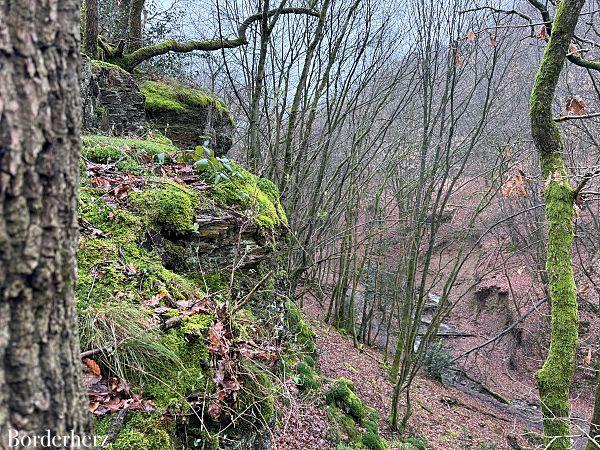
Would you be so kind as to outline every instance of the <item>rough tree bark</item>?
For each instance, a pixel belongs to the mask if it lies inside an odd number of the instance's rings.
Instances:
[[[578,309],[572,263],[572,249],[574,233],[573,214],[575,191],[569,184],[563,154],[563,142],[561,134],[552,117],[552,105],[560,73],[564,64],[584,0],[562,0],[557,7],[551,34],[536,76],[530,99],[530,117],[533,138],[540,157],[542,177],[546,181],[544,189],[546,204],[547,232],[547,254],[546,267],[551,306],[551,337],[549,353],[543,366],[536,374],[544,421],[544,432],[547,438],[547,448],[554,450],[570,448],[569,395],[569,386],[573,377],[578,337]]]
[[[75,253],[78,236],[76,216],[81,110],[78,77],[80,32],[79,27],[79,2],[75,0],[46,1],[0,0],[0,437],[0,448],[9,448],[6,441],[10,430],[19,430],[21,434],[39,435],[49,429],[52,435],[83,434],[89,432],[90,423],[82,388],[76,313],[74,305]]]
[[[143,44],[142,30],[143,26],[142,15],[144,8],[145,0],[131,0],[128,28],[128,41],[126,46],[127,52],[132,52],[141,48]]]
[[[98,56],[98,37],[99,33],[98,18],[98,5],[97,0],[84,0],[82,7],[82,40],[83,38],[82,52],[91,58],[95,60]]]

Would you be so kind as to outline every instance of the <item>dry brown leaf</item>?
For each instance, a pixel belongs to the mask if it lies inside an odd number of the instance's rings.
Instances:
[[[569,54],[576,55],[578,56],[579,54],[579,49],[576,44],[572,43],[569,46]]]
[[[98,408],[100,405],[100,403],[98,402],[90,402],[88,405],[88,409],[90,413],[95,413],[95,412]]]
[[[467,42],[469,43],[473,43],[476,39],[476,35],[473,31],[469,31],[467,35]]]
[[[99,365],[92,359],[87,358],[82,362],[90,369],[94,375],[99,376],[101,375],[101,371]]]
[[[221,415],[222,411],[220,406],[218,402],[215,402],[210,405],[208,409],[208,413],[213,419],[218,420]]]
[[[592,361],[592,349],[590,348],[588,348],[588,352],[583,361],[585,365],[590,366]]]
[[[541,25],[536,35],[539,39],[543,40],[547,40],[548,36],[547,32],[546,25]]]
[[[583,98],[579,96],[575,96],[567,101],[566,106],[566,110],[577,115],[585,114],[585,109],[586,103]]]

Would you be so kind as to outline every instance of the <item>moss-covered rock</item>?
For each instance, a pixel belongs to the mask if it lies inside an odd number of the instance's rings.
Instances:
[[[301,391],[305,392],[309,392],[314,390],[318,388],[321,384],[317,373],[315,369],[315,363],[313,358],[309,356],[305,356],[305,358],[301,361],[296,364],[295,369],[297,376],[297,381],[296,383]]]
[[[254,204],[242,195],[237,201],[232,195],[227,204],[218,196],[216,186],[208,189],[202,178],[186,167],[194,181],[187,186],[174,174],[172,178],[156,177],[157,173],[172,173],[184,164],[158,165],[176,160],[180,152],[167,137],[152,132],[145,140],[85,135],[79,205],[81,239],[77,255],[78,273],[77,302],[82,350],[102,349],[93,358],[101,367],[103,375],[125,380],[133,393],[139,394],[156,407],[155,415],[131,411],[111,449],[153,448],[232,448],[228,440],[246,441],[248,448],[268,442],[270,434],[265,427],[273,424],[277,389],[272,373],[278,367],[235,353],[239,357],[241,390],[227,401],[223,422],[207,418],[207,406],[217,397],[216,364],[220,356],[209,351],[208,336],[215,321],[226,320],[218,306],[230,305],[243,298],[262,280],[245,307],[232,314],[230,328],[238,342],[278,342],[283,324],[283,302],[273,293],[276,289],[275,226],[284,216],[275,186],[248,173],[253,186],[271,206],[268,212],[252,209]],[[96,420],[99,430],[108,428],[113,416]],[[241,413],[240,425],[231,426],[227,421]],[[204,304],[202,312],[185,310],[195,304]],[[239,267],[232,282],[230,266],[234,261]],[[302,362],[313,370],[314,360],[307,358]],[[197,265],[187,264],[192,257],[197,259]],[[120,182],[124,187],[121,194],[116,194]],[[218,432],[227,425],[226,437]],[[106,172],[109,184],[101,182]],[[271,217],[272,222],[256,218]],[[216,265],[206,264],[209,257]]]
[[[138,412],[131,412],[127,415],[125,424],[117,436],[114,442],[104,447],[109,450],[175,450],[179,447],[172,437],[175,432],[175,427],[173,423],[169,423],[162,420],[159,414],[155,413],[151,414]],[[112,416],[107,416],[102,418],[95,418],[94,422],[95,434],[102,436],[106,434],[110,429],[112,424]]]
[[[140,86],[141,91],[144,95],[146,100],[146,112],[148,121],[155,127],[161,130],[183,149],[193,150],[200,145],[206,145],[207,141],[216,154],[225,154],[232,146],[232,138],[235,127],[234,121],[226,105],[205,90],[190,88],[174,82],[167,82],[145,81]]]
[[[235,207],[244,211],[251,216],[260,227],[272,228],[282,225],[287,225],[287,218],[280,201],[280,197],[278,189],[270,180],[258,177],[246,170],[238,164],[226,158],[208,156],[197,161],[196,165],[198,172],[204,176],[205,180],[212,185],[211,199],[222,205]]]
[[[286,328],[290,336],[286,342],[289,347],[293,347],[301,352],[314,357],[316,353],[315,333],[312,329],[304,320],[300,311],[292,299],[286,299],[285,306],[285,318]]]
[[[326,395],[326,400],[327,404],[334,405],[352,417],[358,424],[363,424],[364,422],[374,410],[363,403],[361,399],[355,394],[355,386],[351,381],[344,378],[338,378],[329,389]]]
[[[351,381],[344,378],[337,378],[330,387],[326,394],[326,402],[331,410],[336,412],[333,424],[338,426],[341,423],[345,424],[345,429],[348,436],[347,443],[356,448],[378,450],[385,450],[389,447],[386,441],[379,436],[377,412],[374,409],[364,404],[356,394],[354,385]],[[361,431],[353,434],[348,432],[350,422],[352,421],[357,430],[359,426],[363,427]]]
[[[198,195],[193,191],[177,184],[172,182],[166,182],[163,187],[137,192],[130,194],[129,199],[132,206],[148,220],[151,224],[168,233],[179,235],[185,234],[194,230],[195,209],[198,205]]]
[[[109,63],[93,60],[83,57],[80,81],[80,85],[83,101],[83,119],[82,128],[87,132],[105,132],[114,135],[142,134],[145,120],[144,99],[133,76],[117,66]]]

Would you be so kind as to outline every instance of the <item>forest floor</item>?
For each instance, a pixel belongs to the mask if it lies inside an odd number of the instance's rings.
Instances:
[[[376,409],[380,420],[380,432],[392,445],[392,449],[401,449],[403,436],[420,436],[426,439],[430,447],[436,450],[454,450],[490,448],[499,449],[519,448],[516,444],[534,446],[526,439],[530,430],[529,424],[499,409],[456,388],[444,385],[425,376],[417,376],[411,392],[414,412],[405,435],[400,436],[392,432],[386,420],[389,414],[392,390],[383,361],[383,355],[375,349],[356,349],[350,338],[341,334],[322,321],[323,313],[322,308],[308,296],[304,309],[304,314],[316,333],[316,341],[318,349],[318,366],[327,386],[327,380],[343,377],[354,382],[357,394],[366,404]],[[288,384],[291,403],[282,408],[281,424],[276,433],[277,450],[320,449],[336,448],[328,432],[329,427],[326,417],[323,396],[316,394],[311,397],[301,396],[292,384]]]

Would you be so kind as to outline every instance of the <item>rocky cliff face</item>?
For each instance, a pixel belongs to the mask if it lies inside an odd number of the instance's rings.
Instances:
[[[85,132],[102,132],[112,135],[143,135],[145,120],[145,113],[144,109],[145,99],[141,93],[134,77],[130,74],[116,66],[98,61],[91,61],[83,56],[80,82],[83,101],[83,120],[82,127]]]
[[[277,250],[286,240],[286,220],[275,185],[225,158],[203,158],[203,153],[186,151],[157,131],[145,131],[145,137],[83,136],[79,209],[81,238],[78,255],[78,307],[86,386],[98,434],[108,435],[107,447],[114,450],[137,449],[270,449],[277,376],[291,360],[286,355],[300,347],[314,350],[311,333],[285,294],[285,274],[278,265]],[[130,77],[122,77],[109,67],[112,95],[106,95],[92,83],[86,85],[95,93],[85,101],[93,109],[109,100],[134,95]],[[114,120],[122,113],[110,113],[105,116]],[[130,135],[136,127],[120,129]],[[110,110],[118,106],[111,100]]]
[[[161,82],[138,79],[117,66],[99,61],[92,61],[84,57],[82,62],[81,83],[82,96],[84,100],[83,111],[83,131],[88,132],[100,132],[114,136],[143,136],[147,130],[157,130],[172,140],[175,145],[184,150],[194,150],[199,146],[211,148],[217,156],[225,155],[232,146],[235,123],[226,105],[211,94],[201,89],[191,88],[172,82]]]
[[[232,146],[235,123],[226,105],[209,93],[200,89],[194,89],[177,84],[151,81],[146,81],[139,86],[146,99],[146,114],[148,122],[167,136],[177,145],[186,150],[192,150],[199,146],[212,148],[217,156],[225,155]]]

